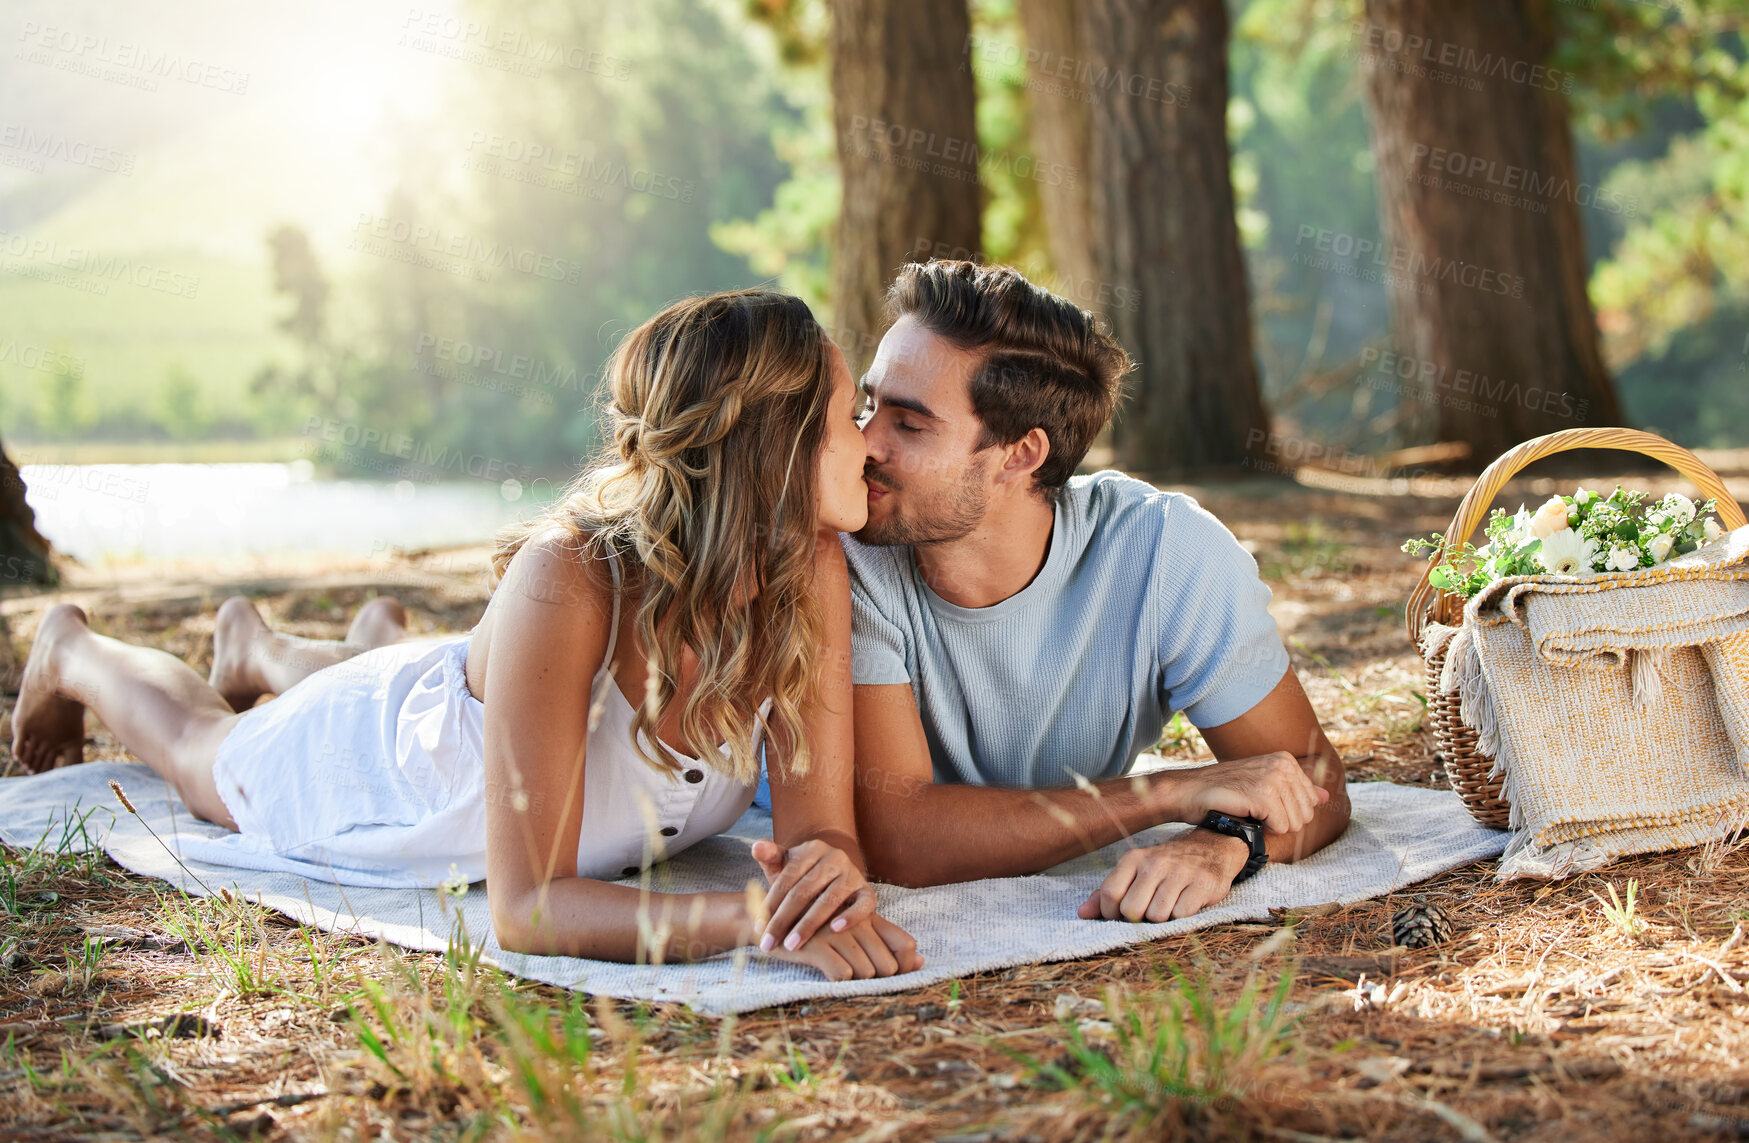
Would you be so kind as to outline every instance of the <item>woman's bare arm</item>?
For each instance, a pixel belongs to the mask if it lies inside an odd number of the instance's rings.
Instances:
[[[532,539],[514,558],[492,601],[483,701],[488,873],[494,930],[501,945],[511,951],[623,961],[696,959],[749,943],[756,931],[743,893],[663,894],[576,876],[576,854],[581,826],[591,683],[605,656],[612,613],[611,585],[557,538]]]

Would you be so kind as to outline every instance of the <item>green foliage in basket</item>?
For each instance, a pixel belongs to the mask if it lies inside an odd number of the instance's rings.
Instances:
[[[1439,560],[1428,577],[1433,586],[1468,599],[1502,577],[1525,575],[1581,576],[1601,572],[1619,572],[1654,566],[1721,538],[1723,529],[1711,515],[1717,504],[1712,498],[1698,504],[1676,492],[1652,502],[1644,492],[1624,490],[1619,484],[1608,497],[1580,487],[1573,496],[1553,496],[1533,513],[1522,506],[1514,516],[1495,508],[1486,525],[1488,541],[1478,549],[1466,540],[1454,552],[1446,552],[1443,534],[1404,542],[1405,553]]]

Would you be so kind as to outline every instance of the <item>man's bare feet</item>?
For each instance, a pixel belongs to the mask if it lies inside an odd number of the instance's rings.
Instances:
[[[238,712],[248,711],[268,688],[254,664],[254,650],[257,640],[272,633],[251,602],[242,595],[225,600],[219,609],[215,622],[212,663],[208,683]]]
[[[69,604],[51,606],[39,624],[25,668],[17,704],[12,716],[14,759],[27,771],[35,773],[83,761],[85,705],[60,693],[61,654],[68,639],[89,631],[87,616],[79,607]]]
[[[398,642],[406,636],[407,615],[401,604],[392,597],[383,596],[367,601],[359,610],[351,624],[345,638],[346,644],[368,650]]]

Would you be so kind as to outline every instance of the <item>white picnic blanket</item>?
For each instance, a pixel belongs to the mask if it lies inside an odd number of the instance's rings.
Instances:
[[[493,939],[483,884],[460,898],[460,921],[487,961],[518,976],[616,998],[682,1002],[705,1014],[722,1015],[805,999],[898,992],[984,970],[1079,958],[1164,936],[1228,922],[1265,919],[1271,907],[1348,903],[1380,896],[1459,865],[1499,855],[1508,835],[1475,824],[1454,793],[1382,783],[1356,783],[1349,786],[1354,819],[1342,839],[1297,864],[1269,866],[1218,906],[1191,918],[1158,924],[1081,920],[1074,913],[1127,847],[1158,842],[1190,826],[1161,826],[1038,875],[977,881],[922,889],[877,885],[880,912],[915,936],[927,962],[921,971],[892,978],[831,983],[810,970],[745,950],[698,962],[656,966],[507,953]],[[201,895],[224,887],[319,929],[355,932],[412,949],[445,950],[455,932],[457,902],[438,891],[347,887],[294,875],[188,862],[186,873],[169,851],[182,839],[221,832],[192,818],[159,778],[141,763],[91,762],[38,775],[0,780],[0,840],[14,847],[99,845],[122,866]],[[741,890],[749,879],[763,880],[749,850],[753,840],[771,835],[770,815],[754,806],[726,834],[700,843],[652,870],[652,889],[663,891]],[[119,781],[142,818],[124,812],[107,787],[109,780]]]

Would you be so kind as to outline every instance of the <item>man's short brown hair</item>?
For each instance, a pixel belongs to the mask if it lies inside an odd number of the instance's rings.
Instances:
[[[959,348],[983,355],[970,383],[971,404],[983,427],[977,449],[1014,443],[1035,427],[1042,428],[1050,441],[1049,456],[1034,474],[1034,488],[1052,491],[1061,487],[1074,473],[1095,438],[1113,414],[1123,377],[1134,365],[1097,316],[1032,283],[1013,269],[962,260],[905,264],[889,289],[886,306],[891,320],[913,315],[924,327]]]

